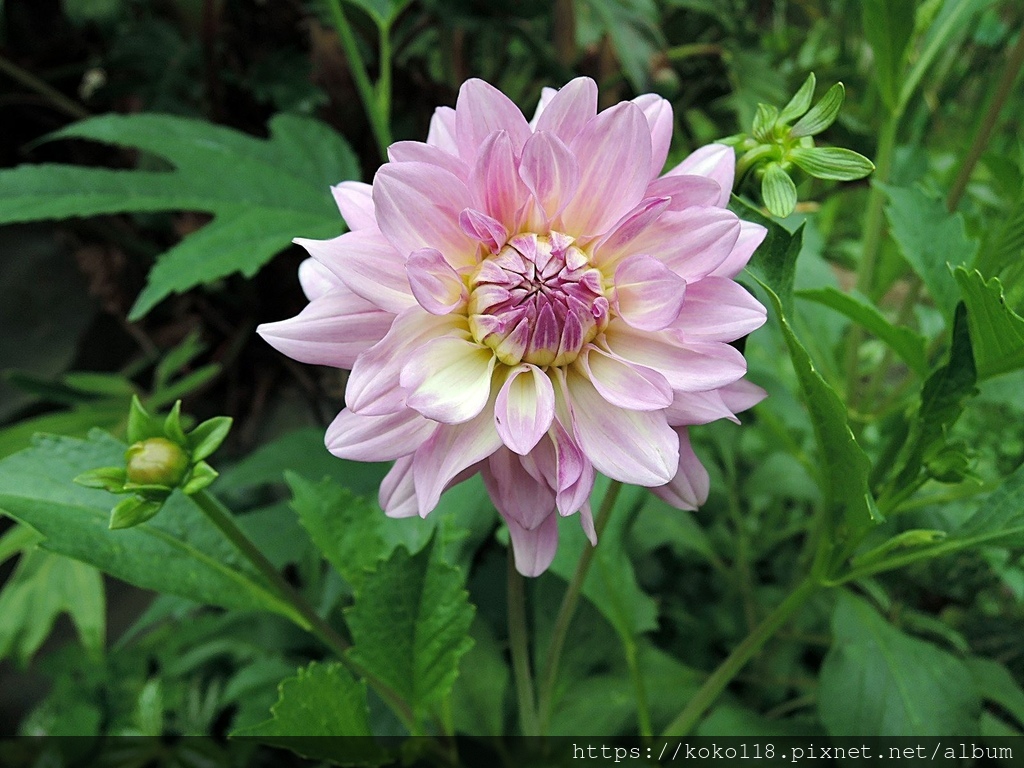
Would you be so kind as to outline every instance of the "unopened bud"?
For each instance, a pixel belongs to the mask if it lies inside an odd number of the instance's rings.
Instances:
[[[154,437],[136,443],[129,447],[125,455],[127,466],[127,481],[139,485],[157,485],[171,488],[176,487],[183,479],[189,467],[189,457],[183,449],[170,440],[160,437]]]

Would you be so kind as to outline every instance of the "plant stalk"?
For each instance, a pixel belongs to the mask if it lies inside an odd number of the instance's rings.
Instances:
[[[509,545],[508,554],[507,585],[509,641],[518,701],[521,734],[525,736],[535,736],[539,735],[534,685],[530,665],[523,576],[516,570],[513,549]]]
[[[91,116],[90,112],[73,100],[69,98],[31,73],[0,55],[0,71],[6,74],[17,82],[44,97],[57,109],[77,121]]]

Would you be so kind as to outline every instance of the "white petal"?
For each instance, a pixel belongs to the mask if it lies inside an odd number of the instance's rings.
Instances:
[[[407,404],[429,418],[447,424],[463,423],[477,416],[487,403],[491,389],[491,379],[496,360],[492,350],[482,345],[459,338],[446,337],[432,340],[413,352],[401,370],[400,381],[402,388],[409,392]]]

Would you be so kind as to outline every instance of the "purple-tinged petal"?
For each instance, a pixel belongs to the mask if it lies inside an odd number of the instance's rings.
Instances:
[[[657,177],[661,172],[667,159],[674,128],[674,118],[671,104],[665,99],[655,94],[644,94],[633,99],[632,102],[641,108],[650,128],[652,144],[651,165],[650,178]]]
[[[306,258],[300,265],[298,271],[299,282],[307,299],[311,301],[339,287],[343,287],[344,283],[325,266],[313,258]]]
[[[380,506],[388,517],[397,518],[412,517],[418,515],[418,510],[412,470],[413,460],[413,455],[409,455],[397,459],[391,469],[383,479],[379,488],[378,499]]]
[[[689,282],[702,278],[721,265],[732,251],[741,230],[740,221],[731,211],[715,208],[692,208],[677,212],[668,212],[658,221],[658,225],[664,224],[663,234],[672,237],[668,230],[675,230],[675,244],[663,242],[658,244],[666,248],[659,253],[649,251],[663,260],[667,266]]]
[[[465,305],[469,295],[461,278],[436,249],[425,248],[413,252],[406,263],[406,269],[411,290],[417,301],[425,310],[435,315],[445,315]]]
[[[511,139],[515,152],[519,153],[531,133],[529,124],[517,106],[499,90],[482,80],[474,78],[466,81],[461,87],[456,104],[456,134],[460,157],[467,163],[473,163],[484,141],[495,131],[505,131]]]
[[[491,379],[496,359],[489,348],[461,338],[443,337],[431,341],[412,352],[402,368],[400,382],[402,388],[408,391],[407,404],[428,418],[447,424],[461,424],[477,416],[487,403],[491,390]]]
[[[349,410],[364,415],[382,415],[394,413],[405,408],[407,393],[400,385],[400,371],[411,352],[434,338],[451,335],[467,338],[465,319],[454,315],[438,316],[430,315],[416,305],[397,316],[387,335],[371,348],[358,356],[351,367],[345,395]]]
[[[762,387],[742,379],[722,387],[718,391],[724,403],[736,414],[752,408],[769,395]]]
[[[580,182],[580,168],[576,157],[555,134],[540,130],[529,139],[524,147],[518,174],[549,221],[560,213],[575,196]]]
[[[671,204],[671,197],[652,197],[643,199],[640,204],[620,219],[608,233],[597,241],[593,248],[595,265],[603,267],[630,254],[639,252],[631,244],[645,233]]]
[[[465,184],[456,176],[437,166],[419,162],[387,163],[376,174],[373,187],[373,195],[380,230],[403,257],[420,248],[431,247],[440,250],[454,267],[466,266],[474,262],[477,248],[476,243],[464,234],[458,224],[458,214],[471,204],[471,196]]]
[[[526,455],[535,447],[550,427],[554,416],[554,390],[549,377],[534,365],[522,365],[512,370],[498,394],[495,405],[495,421],[497,430],[504,444],[517,454]]]
[[[353,231],[370,228],[377,228],[371,185],[362,182],[352,181],[345,181],[331,188],[337,206],[349,229]]]
[[[426,144],[439,148],[453,155],[458,156],[459,152],[456,136],[456,114],[453,108],[441,106],[436,108],[430,122]]]
[[[482,144],[471,174],[471,186],[474,196],[474,207],[498,221],[511,233],[518,230],[520,212],[529,197],[529,192],[519,177],[517,153],[507,132],[499,131],[487,137]]]
[[[696,175],[705,176],[718,182],[721,188],[721,192],[718,202],[719,208],[727,206],[731,195],[735,171],[735,152],[731,147],[720,144],[710,144],[696,150],[665,175]]]
[[[664,409],[672,403],[672,390],[665,378],[655,370],[621,361],[591,344],[577,360],[597,391],[608,403],[628,410],[649,411]]]
[[[340,458],[362,461],[390,461],[416,452],[431,436],[439,426],[410,409],[382,416],[368,416],[356,414],[346,408],[336,417],[327,430],[325,443],[330,452]]]
[[[464,181],[468,180],[470,167],[458,157],[441,148],[425,143],[413,141],[402,141],[392,144],[388,149],[388,156],[391,162],[421,162],[440,167]]]
[[[752,332],[763,325],[767,319],[766,309],[741,285],[730,279],[715,277],[707,277],[689,284],[681,311],[673,325],[687,340],[702,341],[732,341]]]
[[[481,212],[471,208],[467,208],[460,213],[459,222],[462,229],[468,236],[481,242],[493,253],[497,253],[504,245],[508,238],[508,231],[504,225],[495,219]]]
[[[496,507],[506,520],[512,519],[525,529],[531,530],[542,524],[555,510],[555,495],[546,483],[539,482],[525,470],[518,456],[506,448],[500,448],[486,460],[482,474],[490,496]]]
[[[740,234],[730,253],[724,261],[709,274],[718,277],[733,278],[743,270],[756,250],[764,240],[767,234],[767,230],[764,226],[751,222],[740,220]]]
[[[670,425],[674,427],[679,426],[702,425],[721,419],[727,419],[734,422],[739,423],[732,409],[727,406],[720,394],[720,390],[710,390],[703,392],[674,392],[673,402],[666,410],[666,416]]]
[[[654,494],[671,505],[683,510],[695,510],[706,501],[709,491],[709,477],[707,471],[693,452],[686,428],[675,429],[679,437],[679,463],[677,472],[668,484],[651,489]]]
[[[580,77],[571,81],[554,93],[544,107],[536,121],[534,128],[536,132],[549,132],[565,143],[571,142],[587,123],[597,115],[598,99],[598,89],[595,81],[587,77]]]
[[[542,88],[540,97],[533,116],[529,123],[530,128],[535,131],[538,122],[542,114],[558,91],[554,88],[546,86]]]
[[[645,193],[645,198],[656,198],[667,197],[671,199],[667,210],[681,210],[693,207],[709,207],[716,206],[721,195],[721,188],[715,180],[697,175],[672,175],[654,179],[649,185]]]
[[[527,530],[511,519],[505,519],[509,529],[515,564],[517,571],[524,576],[535,577],[545,572],[553,560],[557,549],[558,539],[557,515],[550,514],[541,525],[532,530]]]
[[[443,424],[438,426],[432,436],[415,453],[413,471],[420,516],[424,517],[436,506],[441,494],[453,479],[466,469],[488,457],[503,444],[495,428],[490,406],[469,422],[452,425]]]
[[[597,546],[597,535],[592,512],[589,503],[585,503],[580,509],[580,520],[583,531],[592,546]]]
[[[614,281],[615,289],[615,303],[619,314],[625,322],[635,328],[652,331],[662,330],[675,322],[684,306],[684,296],[689,299],[686,281],[666,267],[663,263],[648,255],[638,254],[622,260],[616,268]]]
[[[343,287],[339,287],[313,300],[295,317],[277,322],[261,324],[256,330],[270,345],[287,356],[304,363],[344,368],[351,368],[358,356],[383,338],[392,324],[394,316],[377,308]]]
[[[667,423],[663,411],[642,411],[626,410],[609,404],[586,378],[571,370],[565,375],[576,440],[586,456],[598,471],[615,480],[643,486],[661,486],[672,479],[678,464],[678,436]]]
[[[329,269],[355,293],[382,309],[396,314],[415,304],[405,271],[404,259],[377,230],[366,229],[347,233],[331,240],[321,241],[296,238],[294,242],[302,246],[315,258]]]
[[[599,235],[605,233],[623,216],[633,209],[642,199],[650,178],[651,140],[647,122],[640,108],[627,102],[606,110],[587,123],[569,145],[580,165],[580,188],[584,192],[575,197],[562,213],[563,231],[575,237]]]

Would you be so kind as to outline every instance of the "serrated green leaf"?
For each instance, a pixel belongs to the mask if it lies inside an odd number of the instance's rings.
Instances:
[[[350,657],[364,669],[384,682],[413,707],[419,717],[450,693],[458,674],[459,662],[472,646],[469,630],[476,609],[468,602],[461,571],[440,561],[436,546],[412,556],[401,546],[364,579],[360,594],[346,615],[354,643]]]
[[[856,736],[866,734],[882,736],[969,736],[977,733],[981,704],[968,669],[961,660],[927,642],[910,637],[888,623],[866,601],[842,591],[833,616],[834,643],[821,670],[818,693],[819,713],[831,736]]]
[[[250,277],[299,233],[312,238],[339,234],[343,226],[329,193],[329,185],[358,177],[358,161],[345,141],[322,123],[293,115],[279,115],[270,121],[270,139],[262,140],[204,122],[164,114],[104,115],[77,123],[52,134],[50,138],[80,138],[140,149],[172,162],[176,170],[167,172],[122,171],[57,165],[27,165],[0,172],[0,223],[6,223],[111,213],[180,210],[209,212],[215,221],[186,238],[159,259],[130,315],[137,320],[165,297],[238,271]]]
[[[87,441],[46,435],[37,438],[34,447],[0,461],[0,509],[46,536],[42,548],[93,565],[116,577],[140,587],[182,596],[206,604],[245,610],[272,610],[303,623],[288,604],[283,602],[262,583],[262,578],[189,499],[178,493],[170,495],[161,513],[147,523],[123,531],[110,531],[107,526],[111,507],[118,498],[106,492],[77,486],[71,480],[91,467],[110,465],[123,460],[125,445],[96,430]]]
[[[935,303],[950,319],[960,294],[948,264],[954,267],[971,263],[978,244],[967,236],[962,216],[958,213],[950,214],[941,199],[927,194],[918,187],[902,188],[879,184],[890,201],[885,210],[891,234],[903,256],[922,280]]]
[[[796,266],[796,261],[802,246],[803,224],[792,234],[777,222],[767,217],[734,195],[731,199],[729,208],[741,218],[747,221],[759,224],[768,230],[764,241],[755,252],[745,270],[756,279],[770,286],[780,299],[787,316],[793,313],[793,288]]]
[[[299,670],[297,676],[282,681],[279,687],[279,699],[271,708],[272,718],[266,722],[235,731],[231,738],[251,738],[266,743],[287,748],[306,758],[324,760],[341,765],[361,766],[382,764],[385,755],[371,738],[365,682],[357,681],[340,663],[320,664],[313,662],[307,667]]]
[[[957,268],[955,275],[968,310],[968,322],[979,380],[1005,373],[1024,367],[1024,319],[1007,306],[1003,293],[1001,281],[996,277],[986,281],[979,271]]]
[[[863,155],[848,149],[832,147],[795,147],[788,152],[787,157],[799,167],[815,178],[848,181],[864,178],[874,170],[874,164]]]
[[[368,572],[390,553],[381,532],[384,518],[380,510],[364,498],[358,497],[327,478],[316,484],[291,471],[286,471],[285,477],[293,496],[291,505],[313,542],[342,577],[358,592]]]
[[[1000,217],[1002,223],[995,228],[990,237],[985,238],[985,246],[979,250],[974,266],[985,275],[995,275],[1010,265],[1019,264],[1024,254],[1024,195],[1021,195],[1004,216]]]
[[[778,115],[778,121],[783,124],[787,124],[805,114],[811,106],[816,85],[816,79],[813,71]]]
[[[907,50],[914,31],[916,0],[863,0],[861,5],[863,30],[874,56],[871,71],[883,100],[891,112],[895,108],[904,77]]]
[[[196,427],[188,434],[186,439],[194,461],[200,461],[212,455],[222,443],[229,433],[234,420],[229,417],[214,417],[203,422]]]
[[[816,135],[829,127],[837,118],[845,97],[845,88],[841,82],[833,85],[817,103],[790,129],[789,135],[792,139]]]
[[[924,337],[907,327],[895,326],[864,296],[844,293],[831,287],[798,291],[797,296],[828,306],[861,325],[887,344],[914,372],[921,376],[927,375],[928,367],[926,351],[927,341]]]
[[[767,165],[761,184],[761,194],[765,206],[773,216],[784,218],[792,214],[795,209],[798,199],[795,184],[780,164],[772,162]]]

